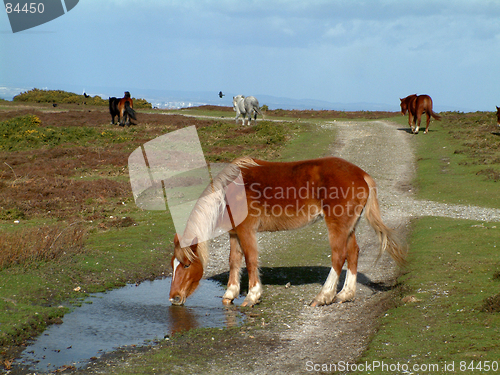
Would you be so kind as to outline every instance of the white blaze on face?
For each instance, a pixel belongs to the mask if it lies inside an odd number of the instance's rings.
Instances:
[[[173,271],[172,282],[174,281],[175,277],[175,273],[177,268],[180,264],[180,262],[176,259],[178,258],[174,258],[173,267]]]

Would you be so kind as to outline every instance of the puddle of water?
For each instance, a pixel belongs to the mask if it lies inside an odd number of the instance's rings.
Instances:
[[[120,347],[134,345],[139,346],[144,345],[151,341],[164,339],[166,335],[198,327],[222,327],[238,325],[243,317],[235,310],[223,308],[221,298],[225,290],[216,281],[202,280],[196,292],[188,298],[184,306],[172,306],[168,300],[171,278],[149,282],[144,282],[137,286],[131,285],[112,291],[92,295],[79,307],[64,316],[62,324],[51,326],[24,350],[16,364],[34,371],[51,371],[66,366],[84,367],[93,357],[99,357]]]

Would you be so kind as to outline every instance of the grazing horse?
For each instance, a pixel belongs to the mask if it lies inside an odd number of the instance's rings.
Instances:
[[[496,107],[497,111],[496,116],[497,114],[497,125],[500,126],[500,109],[497,105]]]
[[[118,116],[118,123],[122,126],[126,125],[130,126],[130,118],[137,120],[133,108],[133,100],[131,99],[130,92],[126,91],[123,98],[109,97],[109,108],[112,119],[112,124],[115,124],[114,120],[115,116]]]
[[[242,125],[245,125],[245,119],[248,115],[248,123],[250,123],[253,115],[255,124],[256,123],[257,113],[264,117],[259,107],[259,102],[255,97],[251,96],[245,97],[242,95],[238,95],[233,98],[233,109],[236,113],[235,120],[237,124],[240,114],[242,117]]]
[[[208,260],[207,238],[221,220],[229,214],[231,221],[229,230],[230,244],[229,266],[230,270],[227,290],[223,297],[223,303],[228,306],[240,294],[240,271],[244,257],[249,277],[249,289],[242,306],[252,306],[260,300],[262,289],[258,267],[257,232],[289,230],[299,228],[323,218],[326,224],[331,251],[331,269],[326,281],[318,295],[311,301],[311,307],[352,300],[356,291],[357,266],[359,249],[355,236],[355,230],[362,213],[378,235],[381,244],[379,258],[385,250],[401,266],[405,261],[405,251],[394,238],[392,230],[384,225],[380,213],[375,180],[356,165],[335,157],[317,159],[291,162],[270,162],[248,158],[236,159],[218,174],[202,196],[215,195],[210,199],[199,199],[191,212],[183,234],[174,236],[174,254],[171,260],[173,275],[170,293],[170,302],[175,305],[183,305],[186,299],[196,288],[202,276]],[[226,189],[228,181],[237,181],[233,178],[240,173],[243,179],[236,184],[244,187],[245,194],[241,200],[247,215],[237,221],[230,215],[238,214],[236,207],[227,205],[230,199],[234,202],[234,197],[209,193]],[[347,274],[343,288],[337,295],[337,285],[343,266],[347,260]],[[308,248],[303,248],[303,256],[307,257]]]
[[[401,112],[404,116],[408,111],[409,115],[408,122],[410,126],[413,134],[418,134],[423,113],[426,113],[426,128],[423,134],[427,134],[430,122],[431,115],[435,120],[439,120],[442,118],[440,116],[433,112],[432,107],[433,105],[431,97],[428,95],[420,95],[412,94],[403,99],[400,99],[401,103]]]

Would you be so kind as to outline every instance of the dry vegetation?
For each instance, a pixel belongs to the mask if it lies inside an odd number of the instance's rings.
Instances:
[[[85,226],[78,222],[64,227],[57,225],[46,225],[36,228],[25,228],[15,232],[0,232],[0,269],[16,264],[28,265],[40,261],[48,261],[56,259],[63,255],[72,255],[82,251],[86,230]]]

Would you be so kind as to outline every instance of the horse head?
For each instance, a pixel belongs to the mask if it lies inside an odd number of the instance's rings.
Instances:
[[[406,115],[407,111],[408,111],[408,107],[406,98],[402,99],[400,97],[401,104],[400,102],[401,110],[402,115]]]
[[[204,267],[198,253],[198,247],[197,238],[193,239],[192,244],[187,247],[181,247],[179,235],[175,234],[174,241],[174,254],[171,260],[171,264],[173,271],[169,300],[174,305],[183,305],[188,297],[195,291],[203,275]]]
[[[240,102],[242,102],[243,101],[245,97],[242,95],[238,95],[233,97],[233,110],[236,111],[238,110],[236,109],[240,106]]]

